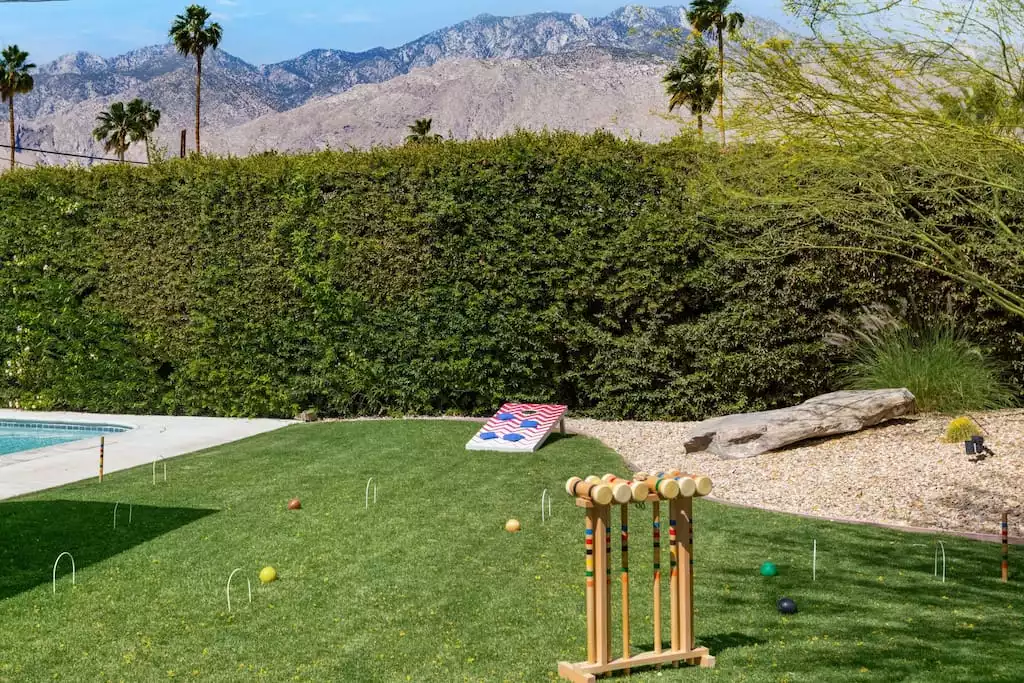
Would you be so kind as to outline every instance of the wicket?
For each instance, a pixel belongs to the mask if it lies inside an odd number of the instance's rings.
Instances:
[[[626,481],[612,475],[602,477],[572,478],[566,483],[566,491],[576,498],[576,505],[585,509],[587,661],[577,663],[559,662],[558,671],[560,677],[576,683],[593,683],[598,675],[619,670],[629,673],[632,668],[685,661],[709,668],[714,666],[715,660],[706,647],[695,648],[693,621],[693,497],[707,495],[713,484],[708,477],[671,471],[650,476],[639,472],[633,481]],[[628,537],[629,503],[652,502],[653,552],[653,652],[630,654]],[[611,656],[611,564],[611,511],[613,506],[620,506],[621,530],[621,567],[622,655],[618,659]],[[663,650],[661,626],[661,553],[660,530],[662,501],[668,501],[670,568],[669,587],[671,648]]]

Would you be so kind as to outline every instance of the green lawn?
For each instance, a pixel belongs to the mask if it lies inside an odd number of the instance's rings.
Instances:
[[[535,455],[468,453],[463,447],[478,425],[451,421],[364,422],[296,426],[168,462],[169,482],[154,486],[147,467],[0,504],[0,681],[290,680],[317,681],[540,681],[555,678],[556,661],[584,658],[582,512],[563,491],[564,480],[574,474],[626,472],[618,456],[594,441],[579,437],[556,438]],[[718,658],[716,670],[684,668],[634,674],[636,681],[943,681],[1020,680],[1024,664],[1024,597],[1017,582],[999,583],[999,546],[945,538],[948,582],[933,578],[933,538],[696,503],[696,633]],[[650,648],[650,514],[632,512],[633,647]],[[65,549],[78,561],[77,587],[62,566],[55,596],[51,594],[52,561]],[[554,494],[553,520],[541,526],[539,504],[545,486]],[[782,594],[795,598],[801,611],[794,617],[780,617],[774,603]],[[364,484],[371,475],[379,481],[378,505],[364,510]],[[276,566],[281,580],[262,587],[256,575],[264,565]],[[232,585],[233,613],[226,612],[225,581],[235,567],[243,568]],[[780,576],[765,580],[756,571],[764,559],[778,563]],[[811,540],[818,542],[818,581],[811,583]],[[524,532],[510,536],[502,528],[509,517],[521,519]],[[112,529],[113,502],[122,501],[118,529]],[[303,510],[289,513],[286,502],[301,496]],[[246,598],[245,577],[253,581],[253,603]],[[124,507],[133,504],[131,527]]]

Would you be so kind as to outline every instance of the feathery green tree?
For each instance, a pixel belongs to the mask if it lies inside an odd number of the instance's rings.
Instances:
[[[956,92],[940,92],[935,94],[935,100],[943,116],[955,123],[969,125],[988,126],[1003,132],[1010,132],[1021,124],[1024,111],[1016,97],[994,78],[990,76],[982,76],[972,83],[958,87]]]
[[[717,189],[736,201],[746,201],[831,226],[839,231],[818,244],[797,243],[781,230],[767,231],[751,252],[785,254],[810,247],[888,254],[915,266],[932,270],[979,293],[995,305],[1024,317],[1024,296],[1018,281],[998,276],[985,262],[1024,252],[1024,226],[1003,207],[1024,195],[1020,177],[1024,156],[1020,111],[1024,96],[1024,51],[1018,39],[1024,34],[1024,4],[1017,0],[977,0],[973,2],[897,0],[789,0],[788,8],[804,18],[814,37],[770,41],[746,45],[737,74],[747,95],[742,118],[746,138],[772,140],[789,150],[789,159],[774,170],[781,176],[811,167],[840,180],[826,196],[801,191],[770,197],[741,196],[723,184]],[[936,205],[956,219],[935,220]],[[983,253],[971,245],[985,244]]]

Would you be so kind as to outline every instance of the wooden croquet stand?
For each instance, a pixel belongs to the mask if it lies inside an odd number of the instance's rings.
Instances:
[[[695,647],[693,623],[693,573],[692,496],[681,496],[667,500],[653,491],[642,502],[653,503],[654,554],[654,651],[630,654],[628,579],[628,504],[600,505],[588,498],[576,497],[576,506],[586,509],[586,537],[588,561],[586,598],[587,628],[587,661],[574,663],[558,662],[558,673],[561,678],[578,683],[593,683],[602,674],[635,668],[684,662],[706,668],[714,668],[715,659],[706,647]],[[611,507],[619,507],[622,515],[622,657],[612,659],[610,653],[610,629],[611,575],[609,562]],[[660,516],[661,502],[667,502],[670,525],[670,544],[671,570],[669,579],[671,648],[662,649],[660,569]]]

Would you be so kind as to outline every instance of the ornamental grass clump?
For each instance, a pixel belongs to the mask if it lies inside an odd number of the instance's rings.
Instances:
[[[853,335],[830,335],[829,342],[847,348],[849,358],[844,369],[844,385],[851,389],[877,389],[906,387],[916,396],[918,410],[926,412],[957,413],[979,410],[993,410],[1012,406],[1015,398],[1014,390],[1003,379],[1003,370],[999,363],[989,357],[948,323],[912,328],[897,318],[887,308],[876,307],[865,310]]]
[[[945,434],[945,442],[952,443],[965,442],[970,440],[974,437],[981,435],[981,431],[977,424],[970,417],[960,416],[950,421]]]

